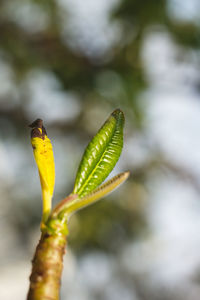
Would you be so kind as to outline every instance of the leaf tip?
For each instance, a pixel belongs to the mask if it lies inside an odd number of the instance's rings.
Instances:
[[[121,121],[123,124],[125,119],[123,111],[119,108],[118,108],[114,110],[111,115],[118,121]]]
[[[130,171],[126,171],[122,174],[124,174],[124,180],[125,182],[126,178],[127,180],[130,175]]]

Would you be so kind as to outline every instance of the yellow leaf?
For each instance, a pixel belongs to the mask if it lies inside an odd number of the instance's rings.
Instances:
[[[46,130],[43,125],[43,121],[40,119],[35,120],[29,127],[33,128],[31,132],[31,145],[32,143],[34,157],[38,168],[40,179],[42,192],[43,204],[43,222],[46,221],[50,213],[55,181],[55,173],[54,158],[52,145],[50,140],[47,136]]]

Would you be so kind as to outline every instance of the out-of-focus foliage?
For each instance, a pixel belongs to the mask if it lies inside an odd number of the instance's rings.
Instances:
[[[86,108],[92,101],[104,101],[112,106],[120,105],[127,106],[127,110],[135,119],[135,125],[138,125],[143,117],[143,112],[138,102],[137,95],[146,87],[145,68],[141,55],[143,41],[149,30],[160,28],[170,32],[175,40],[186,47],[199,48],[199,27],[192,22],[180,22],[171,18],[167,8],[169,0],[149,0],[145,1],[131,0],[121,1],[115,5],[109,23],[116,22],[120,28],[116,42],[110,46],[109,50],[97,57],[94,50],[89,56],[86,50],[71,45],[71,36],[76,29],[71,27],[70,23],[71,19],[64,4],[68,1],[15,1],[0,1],[1,15],[0,25],[1,43],[0,47],[2,60],[10,66],[14,72],[14,80],[18,84],[24,80],[28,72],[36,68],[43,69],[53,72],[64,90],[75,90],[80,96]],[[26,117],[23,107],[19,107],[20,113],[19,121]]]
[[[195,17],[195,10],[192,6],[196,5],[196,12],[199,7],[198,1],[160,0],[115,0],[105,1],[51,0],[47,1],[31,0],[1,0],[0,5],[0,163],[0,185],[2,208],[2,229],[1,236],[9,236],[8,241],[1,241],[4,249],[0,255],[7,265],[11,256],[17,259],[24,256],[30,259],[32,246],[32,235],[34,228],[38,230],[41,210],[39,182],[32,158],[27,125],[38,117],[44,120],[55,151],[56,178],[55,201],[59,200],[72,191],[76,170],[85,146],[111,111],[120,106],[126,116],[124,151],[118,165],[118,169],[129,169],[132,175],[128,182],[119,190],[101,202],[82,211],[71,219],[69,243],[74,252],[79,254],[79,258],[95,249],[118,258],[122,257],[128,266],[126,251],[132,242],[137,244],[138,240],[149,240],[153,230],[149,226],[148,208],[151,206],[149,194],[158,188],[153,179],[180,180],[183,185],[190,184],[195,191],[199,191],[199,182],[195,172],[169,155],[151,138],[149,128],[150,92],[156,84],[163,97],[171,84],[180,84],[176,79],[185,73],[185,65],[189,65],[190,73],[184,77],[182,86],[187,86],[199,96],[200,79],[199,75],[200,25],[199,16]],[[144,267],[143,278],[135,272],[124,270],[120,261],[121,271],[109,287],[116,291],[120,285],[117,280],[124,283],[128,290],[132,290],[132,298],[123,293],[123,285],[117,294],[126,299],[185,299],[196,300],[195,295],[190,298],[186,294],[164,292],[160,293],[159,283],[151,287]],[[176,68],[170,70],[167,77],[160,78],[156,72],[149,70],[147,65],[156,66],[164,73],[166,66],[159,58],[158,49],[171,47],[168,64],[176,63]],[[101,294],[102,290],[93,293],[91,298],[87,294],[86,299],[117,299],[117,295],[111,290],[107,289],[107,294]],[[164,136],[164,141],[172,139],[173,144],[178,144],[176,137]],[[162,116],[156,134],[161,129],[163,120]],[[147,45],[151,51],[151,56],[146,54]],[[7,253],[6,260],[2,253]],[[171,110],[168,115],[174,115]],[[9,212],[13,206],[13,213]],[[164,43],[160,36],[165,38]]]

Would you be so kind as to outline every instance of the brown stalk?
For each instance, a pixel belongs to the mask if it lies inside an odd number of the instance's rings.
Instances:
[[[42,234],[35,253],[32,263],[32,272],[30,278],[30,286],[27,298],[27,300],[59,300],[59,295],[63,265],[63,256],[65,252],[66,242],[66,225],[64,224],[58,223],[55,225],[59,225],[58,230],[52,228],[43,233]]]

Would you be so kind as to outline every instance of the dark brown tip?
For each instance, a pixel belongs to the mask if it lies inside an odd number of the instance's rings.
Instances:
[[[32,128],[41,128],[42,130],[43,124],[43,120],[41,119],[36,119],[34,122],[29,125],[28,126]]]
[[[31,138],[38,137],[44,139],[47,134],[46,130],[43,125],[43,120],[41,119],[36,119],[32,124],[28,125],[29,127],[34,128],[31,131]],[[42,129],[42,133],[40,130],[38,129]]]
[[[115,109],[112,113],[111,115],[116,119],[119,124],[123,126],[125,118],[124,119],[124,114],[122,110],[118,108],[119,109]]]
[[[114,116],[116,118],[120,117],[124,115],[121,109],[118,108],[116,109],[112,112],[112,116]]]

